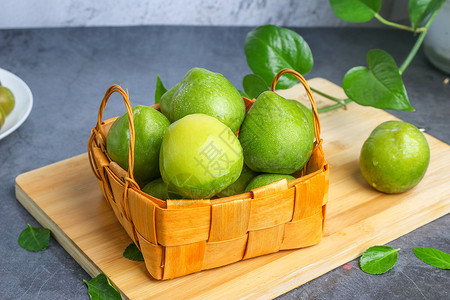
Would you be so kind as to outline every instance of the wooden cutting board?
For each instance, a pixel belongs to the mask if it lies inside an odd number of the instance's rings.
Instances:
[[[172,299],[195,298],[202,299],[273,298],[317,277],[357,257],[368,247],[378,244],[384,244],[450,212],[450,146],[426,134],[431,150],[431,161],[426,175],[420,184],[408,192],[397,195],[386,195],[371,189],[360,174],[358,162],[361,146],[372,130],[383,121],[397,119],[386,112],[352,103],[346,108],[320,115],[325,154],[330,166],[330,187],[324,238],[320,244],[299,250],[283,251],[166,281],[155,281],[147,272],[143,262],[130,261],[122,257],[123,250],[132,242],[116,220],[110,207],[102,195],[89,165],[87,155],[83,154],[18,176],[16,180],[16,197],[31,214],[44,226],[51,230],[55,238],[92,277],[101,272],[105,273],[125,297],[132,299]],[[310,85],[337,97],[346,98],[341,88],[325,79],[316,78],[309,81]],[[279,93],[288,98],[305,101],[306,95],[300,85]],[[319,107],[330,103],[326,99],[316,96]]]

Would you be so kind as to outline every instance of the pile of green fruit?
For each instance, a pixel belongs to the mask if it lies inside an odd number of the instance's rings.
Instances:
[[[6,87],[2,86],[0,82],[0,128],[2,127],[5,121],[6,117],[10,114],[13,109],[15,105],[15,99],[14,95],[11,91],[11,90]]]
[[[245,103],[239,92],[223,75],[199,68],[194,68],[189,71],[180,82],[160,97],[160,111],[148,106],[133,106],[133,114],[135,130],[134,176],[143,191],[159,199],[202,199],[240,194],[282,179],[293,180],[292,174],[303,168],[308,161],[313,148],[314,136],[312,112],[295,100],[287,100],[269,90],[260,94],[246,115]],[[128,169],[129,133],[128,116],[126,112],[114,122],[109,131],[107,139],[107,151],[110,158],[126,170]]]

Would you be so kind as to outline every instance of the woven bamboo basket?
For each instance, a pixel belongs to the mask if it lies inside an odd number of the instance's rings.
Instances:
[[[169,279],[204,270],[219,267],[239,261],[287,249],[295,249],[314,245],[321,241],[325,218],[328,195],[329,175],[329,168],[324,156],[320,134],[320,124],[315,101],[306,80],[298,73],[287,68],[278,73],[270,89],[275,90],[276,83],[283,74],[289,73],[298,78],[303,85],[311,102],[314,120],[315,140],[313,151],[309,162],[297,175],[295,180],[288,182],[284,179],[239,195],[216,199],[182,200],[160,200],[141,191],[133,176],[134,148],[134,129],[132,109],[127,93],[117,85],[111,86],[107,91],[100,105],[97,124],[93,129],[88,144],[88,151],[92,169],[104,196],[112,208],[117,218],[130,237],[142,252],[146,267],[153,278],[160,280]],[[104,108],[110,96],[116,92],[120,93],[123,97],[129,117],[130,138],[129,159],[129,170],[125,171],[109,158],[106,151],[106,139],[108,131],[115,118],[102,121]],[[248,110],[256,100],[244,99]],[[159,105],[151,106],[159,111]]]

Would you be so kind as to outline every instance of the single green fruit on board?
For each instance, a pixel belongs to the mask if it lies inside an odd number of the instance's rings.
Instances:
[[[234,133],[238,130],[245,116],[245,104],[239,92],[222,74],[216,73],[200,68],[192,68],[184,77],[180,83],[163,95],[160,102],[163,112],[171,122],[177,121],[187,115],[199,113],[208,115],[216,118],[224,124],[228,126]]]
[[[170,191],[169,190],[167,184],[161,179],[163,178],[159,178],[152,181],[145,185],[142,189],[142,191],[154,197],[162,200],[173,199],[179,199],[182,197],[177,194]]]
[[[309,160],[313,147],[313,136],[311,129],[310,122],[301,109],[297,106],[297,101],[287,100],[272,91],[266,91],[261,94],[250,109],[240,129],[239,137],[244,153],[245,162],[250,169],[259,172],[283,174],[290,174],[295,172],[302,168]]]
[[[156,178],[160,177],[159,168],[159,155],[161,143],[165,132],[170,123],[165,116],[158,111],[148,106],[138,105],[133,108],[135,133],[134,166],[134,176],[139,185],[143,185],[148,182]],[[124,112],[113,124],[108,132],[107,143],[107,150],[109,157],[127,171],[128,169],[129,142],[130,144],[128,114]]]
[[[225,125],[213,117],[203,114],[191,114],[171,124],[168,129],[163,139],[160,156],[160,169],[162,178],[169,188],[186,198],[193,199],[209,198],[215,195],[237,180],[243,167],[243,157],[241,145],[232,131]]]
[[[15,99],[14,95],[11,91],[11,90],[6,87],[0,85],[0,106],[3,110],[5,114],[5,117],[9,115],[13,109],[15,105]]]
[[[244,193],[246,188],[249,183],[258,173],[257,173],[253,171],[244,164],[243,167],[242,171],[238,179],[232,184],[217,194],[218,197],[227,197]]]
[[[367,182],[374,188],[379,191],[386,193],[402,193],[416,186],[421,180],[425,174],[429,164],[430,156],[429,146],[425,137],[418,128],[408,123],[401,121],[388,121],[381,124],[375,128],[363,145],[360,155],[360,168],[363,175]]]
[[[254,189],[258,188],[283,179],[287,179],[288,182],[295,179],[294,177],[290,175],[276,174],[260,174],[252,179],[248,185],[245,190],[245,192],[249,192]]]

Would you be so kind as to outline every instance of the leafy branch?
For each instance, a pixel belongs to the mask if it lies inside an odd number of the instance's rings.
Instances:
[[[394,59],[387,52],[377,49],[367,52],[367,60],[368,68],[361,66],[350,69],[343,78],[342,86],[348,98],[340,99],[313,88],[313,91],[338,103],[319,109],[319,112],[326,112],[342,107],[351,102],[355,102],[361,105],[374,107],[382,109],[415,111],[411,105],[401,76],[410,64],[417,53],[431,25],[445,0],[409,0],[408,9],[411,27],[386,20],[379,13],[381,6],[381,0],[330,0],[331,7],[336,16],[346,21],[359,23],[368,21],[375,18],[385,25],[419,34],[417,40],[402,64],[398,67]],[[254,98],[269,87],[272,79],[281,68],[291,68],[303,74],[308,73],[313,67],[313,56],[308,45],[301,36],[290,30],[271,25],[265,25],[256,28],[247,35],[244,48],[248,64],[254,74],[245,75],[243,86],[245,93]],[[294,78],[285,77],[276,87],[282,89],[289,88],[297,82]]]

